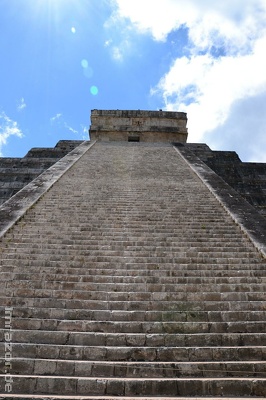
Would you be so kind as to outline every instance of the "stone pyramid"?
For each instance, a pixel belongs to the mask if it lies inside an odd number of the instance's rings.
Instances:
[[[191,151],[186,143],[186,114],[165,112],[92,110],[91,140],[80,144],[4,203],[0,209],[1,240],[0,244],[2,329],[0,399],[128,399],[251,398],[262,399],[266,397],[266,219]]]

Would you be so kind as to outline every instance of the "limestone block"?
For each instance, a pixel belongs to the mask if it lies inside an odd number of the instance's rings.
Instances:
[[[91,115],[90,140],[112,141],[129,141],[152,142],[186,142],[187,136],[187,131],[186,124],[187,118],[185,113],[177,112],[155,111],[149,111],[133,110],[129,111],[117,110],[92,110]]]

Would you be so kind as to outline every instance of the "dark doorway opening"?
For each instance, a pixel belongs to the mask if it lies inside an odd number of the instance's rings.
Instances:
[[[140,137],[138,136],[129,136],[128,138],[128,142],[139,142],[140,141]]]

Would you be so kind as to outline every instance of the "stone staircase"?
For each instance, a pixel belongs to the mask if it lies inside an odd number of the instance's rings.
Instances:
[[[60,140],[54,148],[33,148],[22,158],[6,158],[0,157],[0,205],[5,202],[42,173],[83,142],[79,140]]]
[[[3,337],[2,356],[0,399],[102,399],[125,398],[129,399],[174,398],[266,398],[266,392],[266,262],[248,238],[175,149],[169,144],[99,142],[90,148],[23,217],[1,239],[1,301],[2,313],[10,323],[2,332],[7,334]],[[5,365],[4,358],[10,347],[12,351],[11,370]],[[10,393],[5,388],[5,381],[10,383]],[[12,331],[12,341],[8,331]]]

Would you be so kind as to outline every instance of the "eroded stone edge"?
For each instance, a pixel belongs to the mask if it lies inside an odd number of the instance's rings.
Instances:
[[[250,239],[262,255],[266,258],[266,219],[238,193],[202,161],[182,144],[174,144],[175,149],[213,194],[224,208]]]
[[[0,238],[26,213],[28,209],[32,207],[68,170],[97,142],[84,141],[84,142],[70,152],[37,177],[13,196],[0,206]]]

